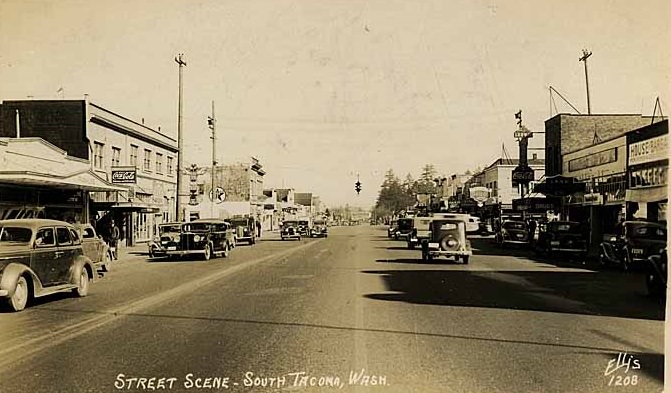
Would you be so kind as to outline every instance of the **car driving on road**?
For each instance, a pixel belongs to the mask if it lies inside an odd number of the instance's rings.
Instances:
[[[71,291],[76,295],[82,297],[88,294],[90,282],[96,279],[95,267],[92,261],[84,255],[81,238],[76,228],[72,225],[62,221],[42,219],[16,219],[0,221],[0,298],[4,299],[14,311],[24,310],[30,299],[61,292]]]
[[[230,251],[233,247],[234,237],[231,224],[223,220],[215,219],[200,219],[190,222],[181,224],[178,242],[174,239],[166,244],[166,255],[171,256],[200,255],[204,260],[208,260],[212,257],[218,254],[224,257],[228,257]]]
[[[468,264],[472,252],[470,243],[466,238],[466,224],[463,220],[451,219],[433,219],[430,224],[430,233],[428,241],[422,243],[422,261],[431,260],[435,257],[441,256],[448,257],[452,257],[457,261],[461,258],[464,264]]]

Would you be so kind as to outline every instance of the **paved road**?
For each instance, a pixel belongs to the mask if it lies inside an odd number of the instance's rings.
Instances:
[[[118,264],[112,273],[92,286],[90,296],[80,299],[63,296],[42,301],[21,313],[0,313],[0,392],[103,392],[152,390],[258,392],[293,391],[318,392],[524,392],[662,391],[663,384],[664,304],[647,297],[641,277],[614,271],[598,272],[573,265],[538,259],[524,250],[497,250],[488,239],[473,239],[475,254],[468,266],[440,260],[422,264],[419,251],[406,250],[403,243],[387,239],[383,227],[360,226],[332,228],[328,238],[288,242],[266,240],[252,247],[238,247],[230,257],[208,261],[147,261],[143,255],[134,255]],[[612,359],[623,353],[630,364],[604,376]],[[625,382],[631,386],[607,386]]]

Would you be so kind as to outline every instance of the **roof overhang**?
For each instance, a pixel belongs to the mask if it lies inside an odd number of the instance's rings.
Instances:
[[[0,184],[10,184],[23,186],[44,187],[57,187],[63,189],[72,189],[88,191],[105,191],[109,192],[120,191],[127,191],[127,187],[121,187],[108,182],[101,178],[91,171],[88,170],[66,176],[55,176],[52,174],[45,174],[28,171],[0,171]]]

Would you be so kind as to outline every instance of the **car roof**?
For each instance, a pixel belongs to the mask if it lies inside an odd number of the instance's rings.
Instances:
[[[0,220],[0,226],[13,226],[29,228],[34,228],[44,226],[61,226],[74,227],[74,225],[63,221],[48,219],[11,219],[7,220]]]

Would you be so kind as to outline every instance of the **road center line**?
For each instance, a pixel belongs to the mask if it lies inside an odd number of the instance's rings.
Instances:
[[[184,295],[197,290],[198,288],[212,283],[227,276],[271,259],[281,258],[309,247],[324,240],[320,239],[281,252],[241,263],[219,271],[207,276],[189,281],[171,289],[145,298],[139,299],[106,311],[101,311],[102,315],[96,316],[52,332],[48,332],[40,336],[0,350],[0,369],[4,369],[36,353],[77,337],[111,322],[122,316],[139,312],[167,301]]]

